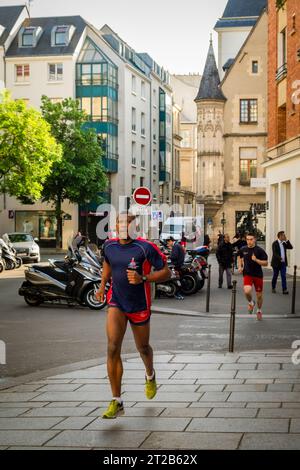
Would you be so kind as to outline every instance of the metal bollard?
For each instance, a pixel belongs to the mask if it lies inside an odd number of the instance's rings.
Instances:
[[[232,294],[231,303],[230,328],[229,341],[229,352],[233,353],[234,351],[234,345],[235,325],[236,303],[236,298],[237,288],[236,290],[237,285],[237,281],[235,279],[233,282]]]
[[[297,278],[296,280],[297,274],[297,267],[295,264],[294,268],[293,281],[292,299],[291,314],[295,314],[295,310],[296,296],[296,284]]]
[[[208,279],[207,283],[206,298],[206,313],[210,312],[209,311],[210,305],[210,297],[211,279],[211,264],[209,264],[208,267]]]

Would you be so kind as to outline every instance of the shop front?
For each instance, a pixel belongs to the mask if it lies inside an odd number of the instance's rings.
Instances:
[[[53,211],[15,211],[15,231],[25,233],[31,234],[35,238],[39,238],[39,246],[46,248],[55,248],[56,242],[57,220]]]

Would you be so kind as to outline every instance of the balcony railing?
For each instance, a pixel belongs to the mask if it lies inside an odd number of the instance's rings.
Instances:
[[[276,81],[280,81],[281,80],[287,76],[287,63],[285,63],[277,69],[276,74]]]

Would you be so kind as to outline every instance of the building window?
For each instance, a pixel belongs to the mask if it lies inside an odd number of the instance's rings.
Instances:
[[[278,68],[276,72],[276,80],[280,80],[286,77],[287,73],[287,35],[286,28],[285,28],[279,33],[278,40]]]
[[[258,61],[252,61],[252,74],[258,74]]]
[[[156,89],[153,89],[153,105],[156,109],[157,105],[157,93]]]
[[[48,80],[51,81],[62,81],[63,79],[63,64],[61,63],[56,63],[52,64],[48,64]]]
[[[140,186],[143,187],[144,187],[144,183],[145,179],[144,177],[140,177]]]
[[[87,113],[89,120],[96,122],[117,122],[117,102],[108,97],[104,96],[102,97],[83,97],[79,99],[81,104],[81,109]]]
[[[253,123],[257,123],[258,119],[258,106],[257,99],[241,99],[240,102],[240,122],[248,124]]]
[[[159,103],[160,111],[165,111],[166,104],[165,93],[164,91],[160,89],[160,94]]]
[[[144,136],[145,136],[146,132],[145,131],[145,113],[142,112],[141,115],[141,135]]]
[[[183,130],[185,131],[181,131],[181,134],[180,132],[182,138],[181,145],[181,147],[186,148],[190,148],[191,146],[191,134],[189,130]]]
[[[277,117],[277,135],[278,143],[284,142],[286,140],[287,130],[287,114],[286,105],[284,105],[278,108]]]
[[[15,68],[16,82],[29,82],[30,72],[30,68],[29,64],[25,64],[27,65],[16,65]]]
[[[145,159],[145,146],[143,145],[141,145],[141,167],[144,168],[145,168],[146,164]]]
[[[62,103],[63,99],[64,98],[50,98],[51,103],[55,104],[58,103]]]
[[[146,99],[146,90],[145,83],[142,79],[141,84],[141,97],[144,99]]]
[[[132,142],[132,151],[131,149],[132,155],[132,165],[134,165],[135,167],[136,163],[136,142]]]
[[[25,47],[33,47],[34,45],[34,36],[35,28],[29,27],[27,28],[25,28],[22,34],[22,46]]]
[[[156,141],[157,139],[157,123],[156,119],[153,119],[153,141]]]
[[[157,156],[157,152],[154,148],[153,153],[153,170],[156,174],[157,168],[156,162]]]
[[[136,94],[136,76],[132,75],[132,93]]]
[[[89,119],[90,119],[92,111],[91,110],[91,98],[87,97],[83,97],[82,99],[81,97],[81,109],[88,115]]]
[[[132,108],[132,120],[131,118],[132,124],[132,132],[136,132],[136,109],[134,108]]]
[[[279,56],[279,61],[278,65],[280,66],[284,64],[286,64],[287,54],[287,43],[286,32],[286,28],[282,30],[279,37],[279,52],[278,50]]]
[[[55,30],[54,37],[54,42],[55,46],[63,46],[67,45],[68,41],[68,26],[57,26]]]
[[[132,185],[131,183],[132,189],[132,191],[133,193],[136,188],[136,176],[134,175],[132,175]]]
[[[240,185],[250,185],[250,180],[257,177],[257,148],[253,147],[254,148],[248,147],[250,148],[240,148]]]

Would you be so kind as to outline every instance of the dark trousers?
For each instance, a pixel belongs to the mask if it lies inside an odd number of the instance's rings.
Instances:
[[[286,263],[282,262],[280,267],[279,268],[275,268],[273,267],[272,289],[275,289],[276,287],[278,276],[280,271],[281,276],[282,286],[283,291],[287,290],[286,273]]]
[[[231,282],[232,276],[232,271],[231,267],[225,267],[219,264],[219,286],[221,286],[223,285],[223,281],[224,271],[226,271],[227,283],[227,287],[231,286],[232,284],[232,280]]]

